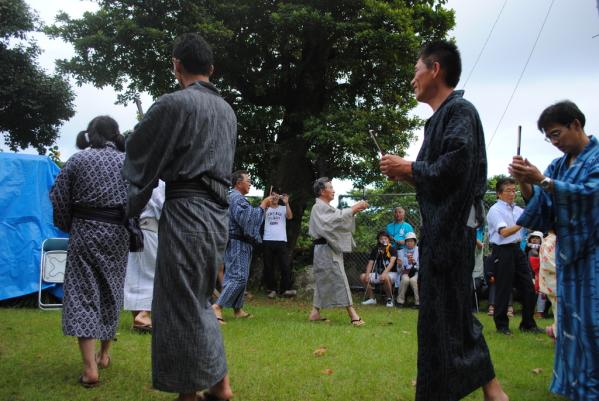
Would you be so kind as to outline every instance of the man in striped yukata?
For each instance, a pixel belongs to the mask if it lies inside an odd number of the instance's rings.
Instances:
[[[238,170],[232,174],[231,180],[233,187],[229,197],[229,210],[230,214],[229,227],[229,238],[224,258],[224,266],[225,270],[222,290],[218,299],[213,305],[214,313],[221,324],[225,323],[222,312],[222,308],[234,308],[234,317],[239,318],[251,317],[249,313],[243,310],[245,292],[248,280],[253,248],[255,244],[261,243],[260,227],[264,219],[265,209],[270,206],[271,197],[264,198],[259,207],[252,207],[245,196],[250,190],[251,182],[248,172],[243,170]]]
[[[537,123],[539,129],[551,143],[564,153],[562,157],[554,160],[543,174],[533,164],[519,156],[515,156],[508,170],[520,183],[522,194],[527,201],[527,207],[517,224],[536,230],[545,231],[555,229],[557,237],[556,257],[558,310],[557,337],[553,376],[550,390],[573,400],[599,401],[599,141],[584,132],[585,116],[573,102],[563,101],[550,106],[543,111]]]
[[[233,395],[230,385],[222,334],[209,302],[215,285],[218,268],[222,261],[227,241],[228,212],[227,195],[235,151],[237,122],[234,112],[209,79],[214,69],[212,49],[199,34],[190,33],[179,36],[175,42],[171,60],[174,74],[182,89],[160,97],[147,112],[127,140],[123,175],[129,182],[127,211],[130,216],[138,216],[148,201],[160,178],[166,183],[166,198],[159,221],[159,236],[152,306],[152,376],[154,389],[179,393],[178,401],[198,401],[197,390],[207,389],[201,399],[229,399]]]

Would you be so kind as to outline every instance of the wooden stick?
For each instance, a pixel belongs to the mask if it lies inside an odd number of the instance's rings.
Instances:
[[[518,127],[517,144],[517,155],[520,156],[521,152],[521,140],[522,128],[520,124]]]

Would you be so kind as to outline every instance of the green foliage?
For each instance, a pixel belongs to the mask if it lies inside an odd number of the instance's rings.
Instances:
[[[415,390],[412,382],[416,377],[417,339],[416,327],[418,311],[405,309],[357,306],[358,312],[367,324],[359,328],[351,327],[345,309],[326,309],[323,313],[331,323],[309,323],[307,318],[311,305],[307,300],[270,300],[255,298],[245,307],[255,316],[251,319],[234,319],[230,310],[225,311],[226,325],[222,326],[228,365],[235,400],[254,401],[324,401],[385,400],[404,401],[413,400]],[[151,335],[135,334],[131,329],[131,313],[123,312],[117,335],[118,341],[112,346],[110,367],[100,371],[101,387],[87,390],[76,383],[83,368],[76,338],[61,335],[60,312],[0,308],[0,400],[84,401],[95,400],[130,400],[171,401],[175,395],[153,390],[151,383]],[[492,355],[498,379],[513,401],[557,401],[562,399],[549,393],[547,388],[551,378],[554,348],[552,341],[547,336],[516,333],[511,338],[495,333],[493,319],[480,312],[478,317],[485,327],[485,336]],[[463,399],[468,401],[481,400],[482,394],[479,389]],[[320,357],[313,353],[319,348],[327,349]],[[552,322],[545,319],[537,323],[542,327]],[[511,323],[513,329],[519,319],[518,315]],[[355,301],[359,304],[361,294],[356,293]]]
[[[63,167],[65,163],[61,161],[60,156],[60,152],[57,145],[54,146],[50,147],[48,150],[48,156],[57,166],[61,168]]]
[[[422,121],[407,114],[416,104],[410,83],[417,52],[423,42],[444,37],[454,24],[454,11],[443,9],[444,0],[335,0],[288,0],[266,1],[244,0],[214,1],[171,0],[157,1],[118,0],[100,2],[100,10],[72,20],[65,12],[58,16],[56,25],[47,29],[48,34],[62,38],[74,46],[76,57],[58,62],[59,70],[74,74],[79,83],[90,82],[99,87],[110,85],[121,93],[120,102],[132,101],[138,92],[147,91],[156,97],[176,89],[176,84],[171,73],[171,46],[175,37],[184,32],[199,31],[213,47],[215,58],[215,73],[212,79],[235,109],[239,132],[235,167],[248,169],[258,186],[276,185],[291,195],[293,217],[290,240],[293,245],[301,228],[301,219],[307,206],[312,202],[311,182],[320,176],[355,180],[359,185],[380,180],[377,154],[367,132],[374,129],[381,144],[388,152],[402,154]]]
[[[0,134],[4,134],[4,141],[9,148],[14,151],[32,146],[36,148],[40,154],[44,154],[47,148],[55,142],[59,127],[74,114],[73,105],[73,94],[68,82],[57,75],[51,76],[46,74],[38,65],[36,60],[40,52],[34,41],[25,39],[27,32],[39,29],[39,22],[37,17],[22,0],[1,0],[0,5],[0,73]]]

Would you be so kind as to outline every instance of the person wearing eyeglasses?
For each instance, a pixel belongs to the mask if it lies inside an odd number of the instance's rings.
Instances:
[[[516,195],[516,181],[508,176],[497,180],[496,189],[498,200],[490,209],[487,216],[489,239],[492,250],[491,256],[492,260],[491,270],[495,278],[495,306],[494,321],[498,332],[507,335],[512,334],[509,328],[508,305],[512,289],[516,286],[521,296],[523,309],[520,331],[536,333],[541,332],[534,320],[535,293],[531,274],[526,256],[520,247],[521,237],[521,226],[515,223],[524,210],[514,203]]]
[[[557,237],[556,258],[558,309],[557,339],[551,391],[573,400],[599,400],[599,203],[599,143],[596,137],[585,133],[585,116],[573,102],[565,100],[552,105],[542,112],[537,123],[538,128],[552,144],[564,153],[562,157],[555,159],[543,173],[527,159],[515,155],[508,170],[520,182],[523,197],[527,200],[527,208],[517,223],[539,231],[555,230]]]

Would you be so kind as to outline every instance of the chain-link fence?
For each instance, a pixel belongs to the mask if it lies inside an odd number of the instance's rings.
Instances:
[[[420,210],[414,193],[405,193],[401,194],[376,194],[366,196],[370,207],[356,216],[356,231],[354,237],[356,247],[353,252],[344,254],[344,262],[349,283],[351,287],[362,287],[359,278],[360,273],[364,272],[370,251],[377,243],[376,235],[379,231],[385,230],[386,225],[394,221],[394,209],[400,205],[405,211],[405,221],[413,227],[416,234],[420,238],[421,220]],[[360,196],[340,195],[338,208],[348,207],[364,198]],[[487,211],[497,201],[496,192],[487,192],[484,198],[485,207]],[[519,195],[516,201],[523,207],[523,203]]]

